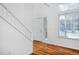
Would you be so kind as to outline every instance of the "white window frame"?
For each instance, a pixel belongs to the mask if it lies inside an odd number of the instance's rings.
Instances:
[[[79,8],[71,8],[73,9],[64,10],[59,12],[59,18],[61,15],[74,13],[79,13]],[[60,28],[59,29],[59,36],[64,38],[68,38],[71,39],[69,38],[74,39],[79,39],[78,35],[77,37],[73,35],[69,37],[68,37],[66,32],[65,36],[61,36],[60,33]],[[60,23],[60,18],[59,21]],[[60,25],[58,26],[60,27]]]

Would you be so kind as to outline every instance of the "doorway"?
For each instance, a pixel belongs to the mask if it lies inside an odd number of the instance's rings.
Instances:
[[[33,26],[34,29],[34,39],[39,40],[47,40],[47,35],[48,37],[47,32],[47,17],[38,17],[40,18],[35,18],[34,23],[33,21],[34,25],[33,23],[34,27]]]

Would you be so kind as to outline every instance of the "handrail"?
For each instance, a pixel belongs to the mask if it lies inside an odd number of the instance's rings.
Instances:
[[[24,35],[25,34],[20,31],[14,26],[1,16],[0,17],[2,19],[14,28],[26,38],[30,40],[29,38]]]
[[[0,4],[0,5],[6,9],[17,21],[23,26],[24,26],[26,30],[28,30],[31,34],[32,32],[20,21],[12,12],[1,3]]]
[[[23,28],[22,29],[26,28],[24,29],[27,30],[31,35],[32,33],[21,21],[9,10],[1,3],[0,2],[1,7],[5,9],[13,18],[19,22],[18,26],[19,24],[22,25]],[[22,30],[21,32],[20,29],[17,28],[17,26],[13,26],[15,25],[11,22],[9,21],[11,20],[6,20],[4,16],[3,18],[2,15],[0,17],[6,22],[14,28],[26,38],[29,40],[32,40],[26,36],[24,32],[23,34]],[[16,23],[17,23],[17,22],[16,21]],[[11,23],[12,23],[12,24],[11,25]]]

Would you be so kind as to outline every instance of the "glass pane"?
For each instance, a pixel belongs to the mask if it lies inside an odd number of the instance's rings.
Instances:
[[[59,22],[59,27],[60,31],[59,29],[59,35],[64,37],[71,38],[79,38],[79,13],[71,13],[69,14],[60,15],[59,17],[60,23]]]
[[[46,40],[47,38],[47,17],[44,17],[44,28],[43,26],[44,30],[44,36]]]

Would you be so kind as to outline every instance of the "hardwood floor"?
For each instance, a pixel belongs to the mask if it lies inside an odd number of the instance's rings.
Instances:
[[[51,44],[46,43],[39,41],[34,40],[33,43],[33,55],[79,55],[79,50],[72,49],[59,46]]]

